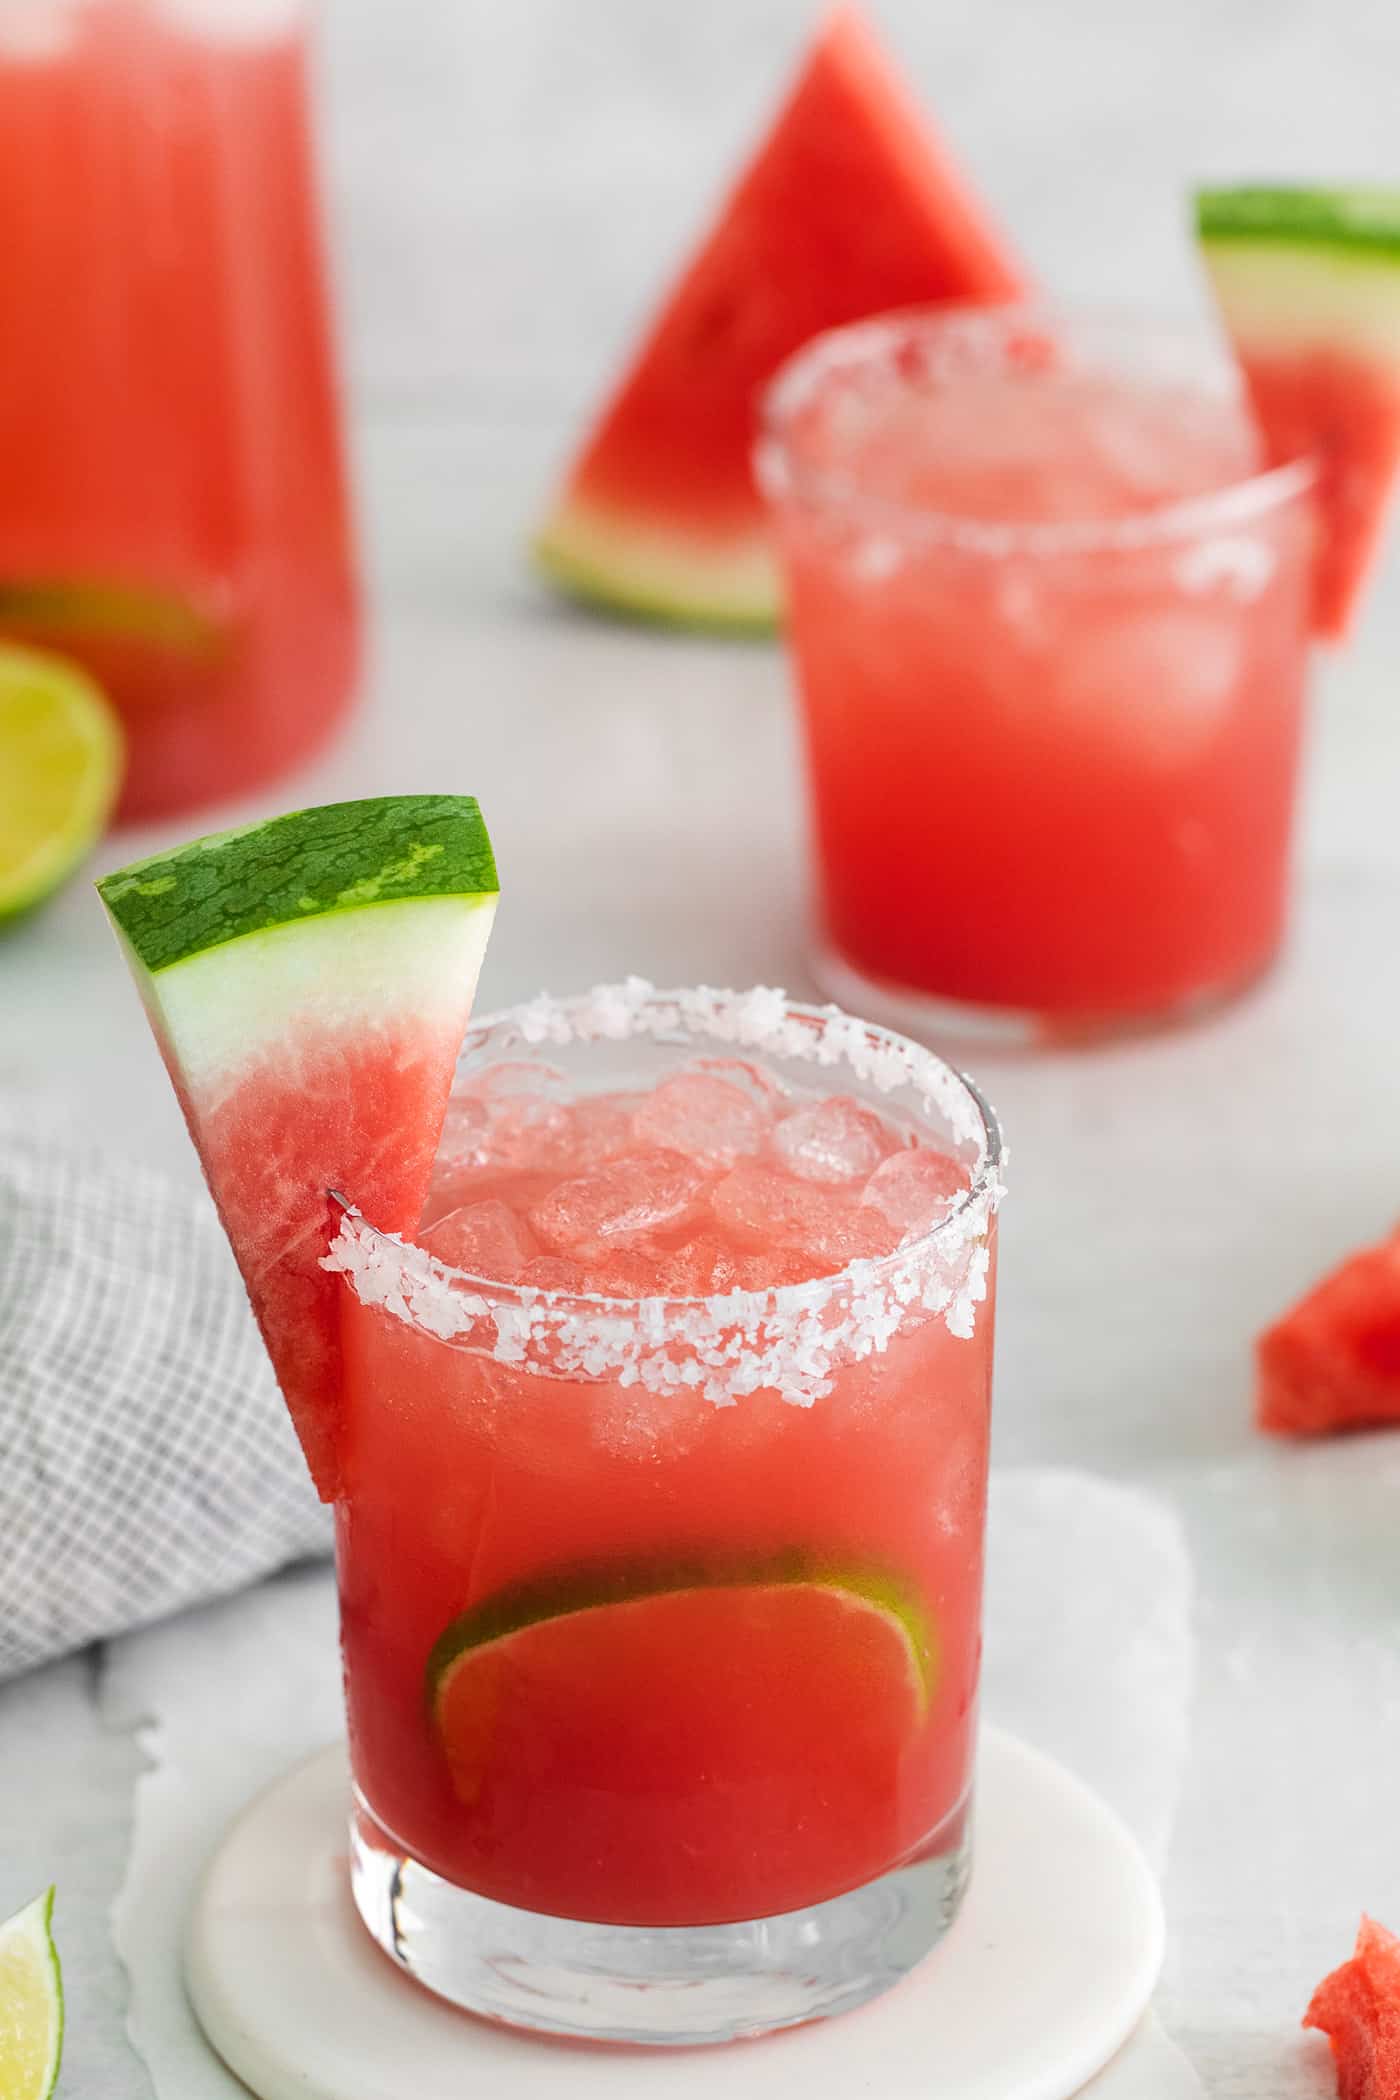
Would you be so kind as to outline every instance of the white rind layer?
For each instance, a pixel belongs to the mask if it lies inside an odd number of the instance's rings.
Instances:
[[[416,1033],[462,1032],[490,934],[497,899],[492,895],[418,898],[319,915],[304,922],[270,926],[189,957],[152,976],[126,946],[134,975],[191,1100],[204,1112],[215,1107],[249,1067],[270,1056],[289,1058],[294,1052],[298,1022],[305,1022],[318,1040],[332,1034],[362,1040],[390,1025],[408,1023]]]
[[[1322,243],[1290,244],[1275,240],[1205,239],[1202,250],[1215,295],[1233,339],[1240,346],[1263,353],[1322,348],[1343,351],[1390,366],[1400,365],[1400,256]]]
[[[778,583],[766,534],[758,526],[725,542],[693,535],[656,517],[628,518],[574,496],[566,497],[536,538],[534,551],[540,567],[568,592],[644,619],[736,630],[769,630],[779,616]]]

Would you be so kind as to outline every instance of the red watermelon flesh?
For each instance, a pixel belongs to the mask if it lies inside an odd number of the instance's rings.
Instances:
[[[1315,1992],[1304,2017],[1304,2026],[1324,2031],[1331,2039],[1339,2100],[1400,2100],[1400,1939],[1373,1920],[1363,1916],[1353,1957],[1324,1979]]]
[[[1198,231],[1215,298],[1234,345],[1272,465],[1309,460],[1318,474],[1313,498],[1320,527],[1314,587],[1314,631],[1336,639],[1347,633],[1376,556],[1400,467],[1400,191],[1371,189],[1338,191],[1255,187],[1200,192],[1196,200]]]
[[[490,841],[471,797],[429,795],[381,798],[304,810],[195,841],[117,871],[98,884],[148,1013],[318,1491],[333,1500],[340,1486],[339,1281],[320,1266],[338,1223],[337,1195],[386,1231],[411,1231],[421,1208],[494,911],[497,883]]]
[[[1391,495],[1400,466],[1400,373],[1339,347],[1316,346],[1289,353],[1246,352],[1241,361],[1271,462],[1279,465],[1311,455],[1319,471],[1315,499],[1323,522],[1314,575],[1313,626],[1320,636],[1339,640],[1347,633],[1360,592],[1379,551]]]
[[[636,613],[736,626],[772,620],[776,594],[750,462],[760,388],[789,354],[820,330],[910,303],[1005,300],[1022,289],[1022,274],[859,14],[842,7],[827,20],[770,131],[651,328],[575,464],[536,545],[542,564],[569,588]]]
[[[1400,1231],[1378,1245],[1356,1253],[1326,1277],[1259,1338],[1257,1345],[1256,1421],[1261,1429],[1284,1436],[1315,1436],[1400,1423]]]

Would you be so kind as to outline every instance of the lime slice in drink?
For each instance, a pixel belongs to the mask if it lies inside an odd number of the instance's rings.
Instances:
[[[60,1966],[50,1927],[54,1893],[52,1887],[0,1927],[0,2100],[47,2100],[54,2090],[61,2060],[64,2026],[64,2006]]]
[[[619,1759],[645,1764],[651,1735],[664,1733],[668,1782],[682,1794],[741,1767],[811,1779],[815,1796],[839,1802],[842,1781],[824,1767],[834,1754],[846,1775],[888,1773],[927,1714],[939,1674],[935,1635],[919,1602],[908,1589],[881,1572],[823,1565],[808,1554],[725,1574],[640,1566],[574,1572],[490,1596],[450,1625],[432,1649],[425,1677],[429,1711],[459,1799],[470,1807],[488,1786],[498,1794],[519,1788],[538,1765],[542,1744],[568,1768],[574,1783],[615,1786]]]
[[[100,836],[117,793],[122,765],[122,736],[116,716],[93,681],[77,667],[46,653],[0,645],[0,925],[43,901],[60,885]]]
[[[0,628],[11,634],[82,644],[108,641],[149,645],[191,658],[210,656],[226,636],[227,624],[178,592],[98,578],[48,579],[11,579],[0,581]]]

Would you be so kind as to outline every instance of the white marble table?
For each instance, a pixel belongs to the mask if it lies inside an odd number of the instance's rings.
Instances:
[[[335,0],[325,68],[366,534],[379,611],[373,674],[353,730],[320,765],[262,804],[435,784],[477,791],[490,815],[507,889],[481,995],[491,1003],[635,969],[668,980],[775,981],[803,991],[801,805],[778,651],[650,636],[568,616],[538,596],[518,561],[519,538],[580,408],[757,111],[808,10],[796,0],[727,0],[698,12],[659,0],[423,0],[398,8]],[[1248,1337],[1319,1268],[1400,1213],[1400,688],[1400,565],[1391,560],[1352,653],[1320,679],[1294,941],[1282,969],[1254,999],[1198,1031],[1084,1055],[979,1062],[1014,1139],[1014,1194],[1006,1212],[997,1433],[1002,1461],[1067,1462],[1147,1486],[1180,1515],[1197,1565],[1199,1666],[1189,1764],[1166,1877],[1172,1948],[1160,2009],[1217,2097],[1302,2100],[1330,2089],[1323,2056],[1296,2029],[1310,1985],[1347,1948],[1362,1906],[1400,1926],[1400,1435],[1298,1453],[1265,1447],[1248,1426]],[[1319,173],[1395,169],[1380,79],[1400,65],[1400,16],[1379,1],[1134,10],[1095,0],[1002,13],[893,3],[875,9],[1042,276],[1076,292],[1190,297],[1178,201],[1187,176],[1295,167],[1305,109],[1307,163]],[[135,2057],[114,2058],[124,1998],[104,1919],[122,1876],[139,1747],[93,1652],[0,1690],[0,1896],[59,1878],[80,1979],[64,2091],[69,2100],[141,2100],[150,2091]],[[126,1153],[194,1173],[174,1105],[90,894],[78,885],[0,949],[0,1084],[35,1084]],[[108,863],[158,842],[146,832],[109,847]]]

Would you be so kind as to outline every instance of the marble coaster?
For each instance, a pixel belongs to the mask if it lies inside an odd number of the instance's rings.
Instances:
[[[574,2100],[687,2100],[723,2089],[737,2100],[845,2100],[858,2091],[890,2100],[1067,2100],[1113,2057],[1135,2028],[1158,1977],[1164,1943],[1160,1896],[1136,1842],[1101,1800],[1049,1759],[999,1731],[984,1730],[978,1767],[975,1873],[959,1919],[932,1956],[886,1996],[848,2015],[742,2043],[678,2050],[579,2045],[517,2033],[460,2012],[406,1979],[369,1939],[351,1905],[346,1855],[348,1775],[341,1747],[303,1763],[254,1800],[228,1832],[201,1881],[187,1941],[187,1982],[194,2009],[214,2049],[260,2100],[382,2100],[389,2092],[423,2100],[555,2100],[565,2085]]]

